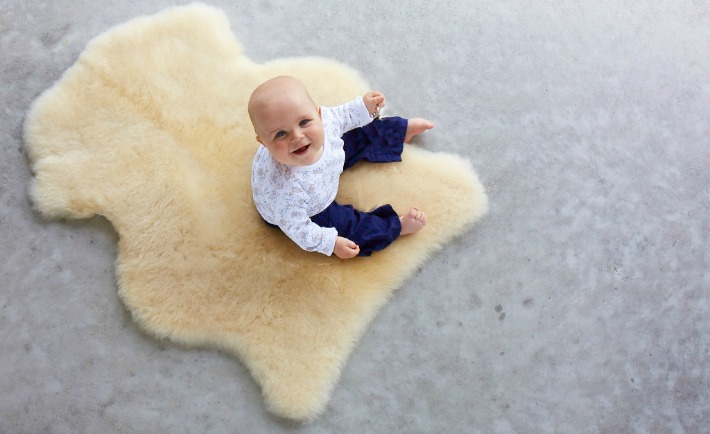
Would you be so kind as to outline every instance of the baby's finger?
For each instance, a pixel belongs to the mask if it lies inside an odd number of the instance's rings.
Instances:
[[[377,91],[372,91],[367,94],[370,98],[380,101],[378,100],[381,100],[379,99],[384,100],[384,96],[381,92]]]

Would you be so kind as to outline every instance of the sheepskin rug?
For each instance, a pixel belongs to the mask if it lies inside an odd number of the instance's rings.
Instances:
[[[262,389],[268,407],[274,414],[297,420],[313,419],[324,410],[344,363],[374,315],[393,293],[430,255],[481,218],[487,211],[487,197],[470,163],[457,156],[406,146],[402,163],[380,165],[361,163],[343,175],[339,201],[367,209],[389,202],[401,213],[415,203],[427,212],[429,224],[421,233],[403,238],[371,257],[346,260],[302,251],[277,230],[265,226],[253,206],[250,189],[250,165],[257,147],[246,109],[249,93],[265,79],[288,73],[304,81],[319,105],[337,105],[370,90],[358,73],[335,61],[316,58],[288,58],[257,65],[243,55],[223,12],[204,5],[194,4],[131,20],[95,38],[61,79],[34,102],[25,122],[25,141],[34,176],[30,194],[37,209],[48,217],[86,218],[99,214],[111,221],[120,237],[116,271],[119,296],[138,325],[152,335],[186,345],[216,348],[240,358]]]

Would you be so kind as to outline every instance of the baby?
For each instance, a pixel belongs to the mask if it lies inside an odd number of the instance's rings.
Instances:
[[[347,259],[358,255],[367,256],[386,247],[401,235],[412,234],[423,228],[427,222],[425,214],[414,206],[405,216],[398,216],[390,205],[385,205],[368,212],[359,211],[350,205],[341,205],[335,202],[341,172],[362,160],[373,162],[389,162],[400,161],[404,143],[434,126],[432,122],[418,118],[408,120],[397,117],[375,119],[385,100],[381,93],[372,91],[348,103],[335,107],[317,107],[304,85],[293,77],[281,76],[267,81],[256,88],[249,99],[248,110],[260,146],[253,160],[251,183],[255,205],[262,218],[272,226],[278,226],[286,235],[303,249]]]

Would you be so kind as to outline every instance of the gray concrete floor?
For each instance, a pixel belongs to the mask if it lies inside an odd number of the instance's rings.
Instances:
[[[114,275],[117,236],[109,222],[99,218],[82,221],[45,221],[32,210],[26,194],[31,175],[22,148],[21,127],[29,104],[63,74],[93,36],[134,16],[154,13],[174,3],[168,1],[4,0],[0,5],[0,143],[0,433],[146,432],[481,433],[706,433],[710,431],[710,324],[708,317],[710,281],[710,7],[706,1],[679,0],[578,2],[565,0],[436,2],[393,0],[388,2],[270,1],[210,1],[225,10],[247,54],[258,62],[285,56],[317,55],[335,58],[358,69],[388,97],[390,114],[431,117],[438,125],[419,142],[429,149],[466,155],[477,168],[490,196],[491,213],[482,223],[437,254],[399,290],[369,328],[349,360],[325,414],[310,425],[293,424],[267,414],[257,387],[242,364],[218,352],[187,349],[149,338],[137,329],[117,297]]]

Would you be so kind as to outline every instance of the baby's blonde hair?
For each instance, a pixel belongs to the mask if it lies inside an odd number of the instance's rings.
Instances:
[[[280,97],[284,95],[284,92],[303,92],[314,105],[316,106],[310,94],[304,84],[296,78],[289,76],[279,76],[268,80],[257,87],[251,94],[248,104],[248,111],[251,122],[256,130],[256,120],[259,109],[267,106]]]

